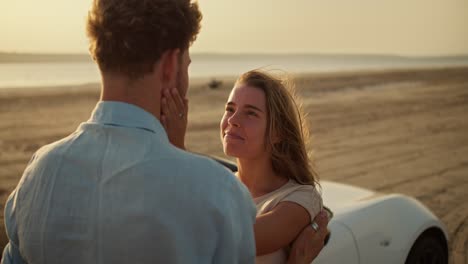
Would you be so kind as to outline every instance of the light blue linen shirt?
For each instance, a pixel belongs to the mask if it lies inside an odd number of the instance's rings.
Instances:
[[[74,133],[59,141],[43,147],[34,154],[19,183],[8,199],[5,210],[5,222],[9,243],[4,251],[2,263],[81,263],[255,263],[255,246],[253,230],[256,208],[246,188],[227,170],[210,159],[183,151],[171,145],[161,124],[153,115],[136,106],[119,102],[99,102],[88,122],[82,123]]]

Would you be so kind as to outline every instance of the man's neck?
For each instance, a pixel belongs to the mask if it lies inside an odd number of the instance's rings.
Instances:
[[[116,101],[123,102],[135,105],[154,115],[160,121],[161,84],[154,76],[150,75],[144,77],[136,80],[131,80],[123,76],[110,74],[106,74],[102,76],[101,96],[100,101]]]

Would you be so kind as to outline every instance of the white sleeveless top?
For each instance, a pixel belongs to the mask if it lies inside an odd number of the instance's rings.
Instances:
[[[322,200],[321,195],[314,186],[308,185],[301,185],[290,179],[286,184],[276,190],[261,196],[254,199],[257,209],[257,216],[264,214],[270,211],[280,203],[285,201],[297,203],[298,204],[306,209],[310,215],[312,221],[322,208]],[[287,247],[286,247],[272,253],[256,257],[256,264],[282,264],[287,262],[288,255],[287,254]]]

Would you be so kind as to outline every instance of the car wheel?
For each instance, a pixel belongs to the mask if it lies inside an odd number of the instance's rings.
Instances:
[[[411,249],[405,264],[448,264],[448,257],[444,246],[440,240],[436,237],[432,235],[423,235],[417,239]]]

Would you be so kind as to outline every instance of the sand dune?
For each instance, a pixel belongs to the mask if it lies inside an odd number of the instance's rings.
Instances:
[[[467,255],[468,247],[468,155],[468,68],[357,72],[299,75],[296,79],[297,87],[303,98],[303,105],[307,111],[313,134],[313,151],[316,157],[315,161],[322,179],[351,184],[379,191],[403,193],[417,198],[430,208],[447,225],[450,235],[451,263],[461,264],[468,263]],[[0,89],[0,199],[2,208],[7,197],[17,183],[32,153],[40,147],[72,132],[82,121],[87,119],[98,97],[98,85],[88,85],[80,87],[63,87],[36,89]],[[207,87],[207,80],[195,80],[190,91],[190,118],[187,145],[190,150],[213,155],[223,156],[218,133],[218,124],[222,114],[224,104],[234,80],[226,78],[221,87],[214,90]],[[2,247],[6,242],[3,229],[0,241]]]

